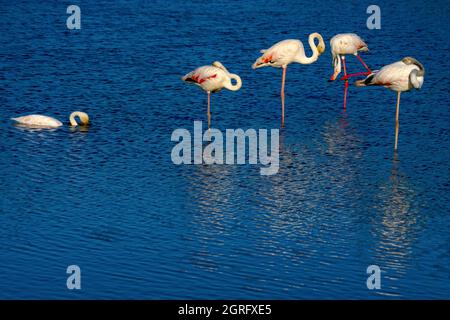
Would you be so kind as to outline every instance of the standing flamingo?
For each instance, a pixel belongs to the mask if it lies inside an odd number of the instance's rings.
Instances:
[[[210,66],[203,66],[198,68],[182,77],[182,80],[186,82],[194,83],[200,87],[207,92],[208,98],[207,116],[208,120],[208,129],[211,125],[210,100],[210,96],[211,92],[219,92],[223,88],[225,88],[232,91],[236,91],[240,89],[242,85],[241,79],[238,75],[229,73],[227,69],[220,62],[216,61]],[[233,86],[232,80],[237,81]]]
[[[309,37],[308,41],[312,51],[312,56],[307,57],[305,53],[304,47],[301,41],[290,39],[281,41],[275,44],[267,50],[261,50],[262,56],[256,60],[252,67],[255,69],[267,66],[269,66],[283,69],[281,89],[282,109],[282,126],[284,126],[285,100],[284,90],[287,66],[292,63],[295,62],[302,64],[310,64],[316,61],[320,55],[325,51],[325,44],[322,37],[319,33],[311,33]],[[318,46],[315,45],[315,39],[318,39]]]
[[[399,116],[400,96],[401,92],[409,91],[414,88],[420,90],[424,81],[425,70],[422,64],[412,57],[406,57],[400,61],[390,64],[375,72],[369,75],[366,79],[357,81],[355,86],[383,86],[397,92],[396,118],[395,137],[395,143],[394,150],[397,150],[399,126]]]
[[[345,80],[344,99],[344,109],[346,109],[346,105],[348,89],[348,78],[361,75],[369,75],[371,72],[370,68],[367,65],[358,54],[358,52],[364,52],[368,51],[368,47],[366,43],[357,35],[352,33],[347,33],[345,34],[340,34],[336,35],[330,40],[333,62],[334,70],[334,74],[331,76],[330,81],[334,81],[341,72],[341,59],[344,69],[344,77],[341,78],[341,80]],[[345,55],[354,54],[367,70],[367,72],[362,72],[351,74],[347,74],[346,61]]]

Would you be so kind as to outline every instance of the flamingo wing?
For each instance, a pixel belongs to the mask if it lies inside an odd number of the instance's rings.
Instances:
[[[409,89],[409,76],[412,70],[420,70],[416,65],[408,65],[400,61],[383,67],[380,71],[376,73],[372,81],[372,83],[385,86],[391,88],[395,90],[404,91]]]
[[[207,81],[213,81],[217,78],[218,74],[217,70],[218,68],[210,66],[204,66],[198,68],[184,76],[181,80],[188,82],[193,82],[197,84],[202,84],[206,82]]]
[[[268,49],[262,50],[260,51],[264,54],[259,58],[257,59],[252,68],[257,68],[266,66],[281,67],[286,65],[292,62],[295,57],[300,49],[303,49],[303,46],[301,42],[297,40],[288,39],[277,43]]]
[[[42,126],[57,127],[62,126],[62,123],[58,120],[51,117],[46,116],[42,115],[36,115],[32,114],[34,115],[20,116],[22,117],[13,118],[11,119],[19,123],[24,125],[33,126]]]
[[[339,34],[333,37],[330,41],[332,51],[334,55],[341,54],[355,54],[359,51],[368,51],[368,46],[358,35],[350,33],[351,34]]]
[[[182,80],[189,83],[193,83],[201,87],[207,91],[219,91],[223,86],[224,75],[225,73],[222,69],[214,66],[202,66],[187,74],[182,78]]]
[[[368,76],[366,79],[358,81],[356,84],[358,86],[366,86],[373,85],[384,86],[391,89],[395,91],[406,91],[411,89],[409,77],[413,70],[419,70],[419,67],[416,65],[408,65],[401,61],[399,61],[385,66],[381,69]]]

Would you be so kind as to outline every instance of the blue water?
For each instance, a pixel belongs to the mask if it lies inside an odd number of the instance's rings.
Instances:
[[[0,8],[0,272],[0,298],[90,299],[95,298],[183,299],[248,298],[259,299],[450,298],[450,190],[449,27],[450,6],[448,1],[376,1],[381,8],[381,30],[369,30],[366,25],[368,1],[320,1],[300,3],[296,1],[102,1],[2,1]],[[293,65],[288,68],[286,87],[286,128],[280,131],[280,171],[274,176],[260,176],[258,165],[174,165],[171,160],[171,132],[179,127],[193,131],[193,120],[206,120],[206,95],[198,88],[184,84],[179,78],[194,68],[218,60],[243,79],[243,89],[234,93],[226,90],[212,96],[213,124],[215,128],[280,128],[280,70],[268,68],[252,70],[250,66],[259,55],[259,50],[285,38],[298,38],[306,44],[309,33],[318,31],[324,36],[328,50],[312,65]],[[422,90],[401,95],[399,153],[393,156],[395,93],[384,88],[350,88],[347,112],[342,109],[343,82],[326,82],[332,73],[329,38],[341,32],[356,32],[367,41],[370,51],[362,56],[373,69],[411,55],[423,63],[427,72]],[[74,109],[88,112],[93,124],[87,129],[29,130],[13,126],[9,118],[32,113],[46,114],[65,121]],[[81,31],[66,29],[66,7],[72,3],[81,7]],[[381,289],[372,291],[366,288],[366,268],[374,263],[382,269]],[[73,264],[81,266],[81,291],[66,289],[66,267]],[[350,72],[363,71],[356,58],[347,58]]]

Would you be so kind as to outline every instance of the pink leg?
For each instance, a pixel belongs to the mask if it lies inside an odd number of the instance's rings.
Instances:
[[[359,72],[351,74],[347,74],[347,75],[341,78],[341,80],[345,80],[351,78],[351,77],[362,76],[366,76],[372,73],[371,69],[368,66],[357,53],[356,56],[361,63],[367,70],[366,72]]]
[[[349,84],[347,79],[345,82],[344,91],[344,111],[346,108],[347,100],[348,88]]]
[[[287,67],[283,67],[282,81],[281,90],[282,108],[282,121],[281,126],[284,127],[285,108],[285,96],[284,89],[285,85],[286,71]]]
[[[372,73],[372,72],[370,68],[368,66],[358,54],[356,54],[356,56],[358,59],[363,65],[367,70],[369,75],[370,74]]]
[[[347,100],[348,88],[349,84],[348,83],[347,72],[346,65],[346,61],[345,56],[342,56],[342,60],[343,64],[344,72],[345,85],[344,90],[344,111],[346,108]]]
[[[208,100],[207,113],[208,125],[208,129],[209,129],[211,125],[211,121],[210,104],[210,91],[207,91]]]
[[[364,75],[366,76],[371,73],[367,72],[356,72],[358,73],[348,74],[347,75],[347,76],[342,77],[341,80],[346,80],[352,77],[360,76]]]

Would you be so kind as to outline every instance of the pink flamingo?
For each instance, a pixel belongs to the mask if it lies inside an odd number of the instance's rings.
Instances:
[[[369,50],[367,45],[358,35],[351,33],[344,34],[339,34],[334,36],[330,41],[333,60],[334,72],[329,81],[334,81],[337,77],[341,71],[341,59],[344,70],[344,77],[341,78],[341,80],[345,80],[344,99],[344,109],[346,109],[347,96],[348,90],[348,79],[351,77],[363,75],[369,75],[371,72],[370,68],[366,64],[359,55],[358,52],[365,52]],[[354,54],[367,70],[367,72],[360,72],[352,74],[347,74],[346,61],[345,55]]]
[[[414,89],[420,90],[424,81],[425,70],[422,64],[412,57],[406,57],[400,61],[390,64],[375,72],[369,75],[366,79],[355,82],[355,85],[360,87],[365,86],[383,86],[397,92],[396,118],[395,137],[395,141],[394,150],[397,150],[399,126],[399,116],[400,96],[401,92],[405,92]]]
[[[254,69],[269,66],[283,69],[281,89],[282,109],[282,128],[284,125],[285,103],[284,86],[285,86],[286,70],[288,65],[294,62],[302,64],[310,64],[316,61],[320,55],[325,51],[325,44],[322,37],[319,33],[311,33],[309,37],[308,41],[312,51],[312,56],[307,57],[305,53],[304,47],[301,41],[290,39],[278,42],[268,49],[264,50],[261,50],[262,56],[256,60],[252,67]],[[315,39],[318,39],[318,45],[315,44]]]
[[[186,82],[195,84],[207,92],[208,98],[207,116],[208,118],[208,129],[211,125],[210,100],[210,96],[211,92],[219,92],[223,88],[225,88],[232,91],[236,91],[240,89],[242,85],[241,79],[238,75],[229,73],[228,71],[220,62],[216,61],[210,66],[203,66],[198,68],[182,77],[182,80]],[[236,84],[232,84],[232,80],[236,80]]]

